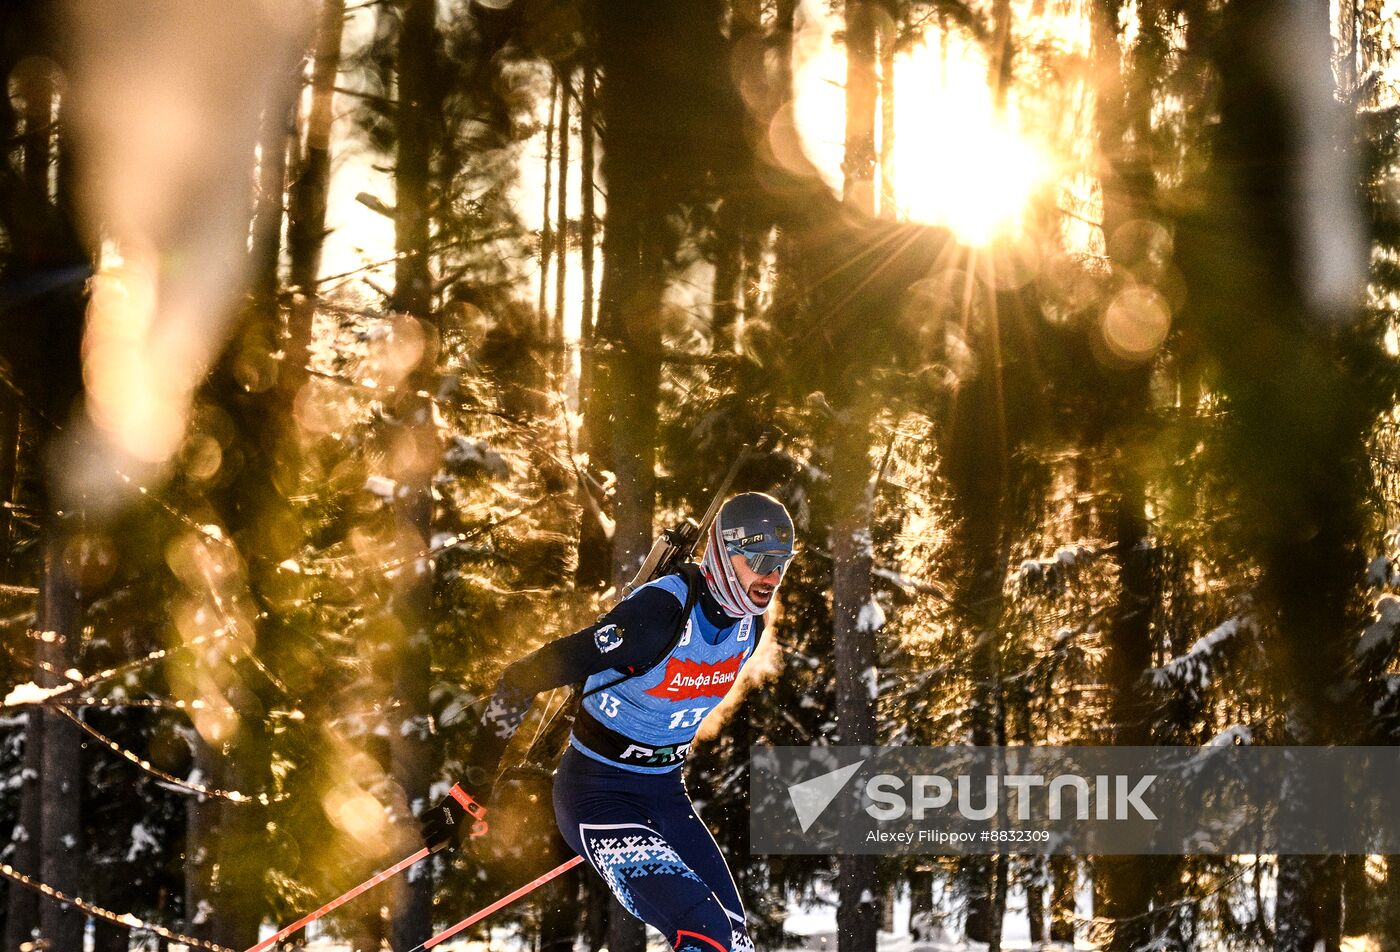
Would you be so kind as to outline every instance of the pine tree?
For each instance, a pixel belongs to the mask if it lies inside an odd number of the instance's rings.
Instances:
[[[49,186],[52,162],[75,148],[63,119],[52,109],[53,76],[33,63],[26,106],[26,135],[48,137],[48,123],[58,122],[57,150],[35,144],[24,153],[22,175],[7,165],[0,171],[0,219],[7,241],[4,275],[11,283],[44,278],[51,289],[34,301],[7,305],[0,314],[0,344],[15,391],[32,406],[44,429],[35,451],[47,454],[57,445],[58,428],[81,385],[78,342],[85,303],[82,285],[89,259],[76,234],[67,181],[56,194]],[[28,738],[38,777],[25,790],[21,818],[34,849],[29,873],[72,896],[79,891],[82,779],[76,727],[56,713],[34,708],[28,716],[43,725]],[[34,641],[34,681],[44,687],[58,684],[76,659],[81,640],[80,610],[73,581],[65,574],[62,557],[72,523],[61,519],[57,505],[46,493],[37,502],[42,528],[39,574],[41,597],[34,630],[55,632],[54,638]],[[33,929],[55,949],[76,951],[80,946],[84,918],[71,907],[53,901],[27,902],[12,894],[8,935],[26,937]],[[5,12],[2,68],[7,77],[25,55],[56,52],[52,12],[37,4],[18,4]],[[35,326],[44,328],[43,335],[28,332]],[[12,120],[2,127],[16,129]]]
[[[1200,210],[1184,240],[1187,282],[1203,302],[1203,337],[1220,367],[1217,384],[1229,407],[1227,467],[1241,496],[1243,535],[1261,558],[1264,596],[1279,629],[1269,644],[1271,687],[1285,716],[1279,735],[1292,743],[1337,742],[1354,736],[1358,724],[1344,680],[1347,631],[1356,629],[1353,594],[1364,567],[1362,502],[1367,481],[1362,438],[1383,404],[1375,373],[1374,345],[1359,334],[1348,283],[1364,263],[1342,259],[1340,271],[1320,271],[1321,261],[1307,250],[1341,222],[1360,222],[1350,191],[1345,137],[1328,64],[1327,16],[1288,14],[1265,3],[1237,3],[1226,9],[1226,27],[1215,60],[1221,76],[1220,122],[1214,153],[1212,206]],[[1281,857],[1274,947],[1281,949],[1309,949],[1336,927],[1318,915],[1326,864],[1314,858]],[[1311,215],[1291,171],[1306,160],[1300,122],[1309,123],[1336,150],[1309,188],[1327,190],[1340,205],[1326,222]],[[1243,49],[1281,42],[1285,34],[1313,53],[1309,65],[1285,79],[1275,62],[1241,60]],[[1253,170],[1246,180],[1237,171],[1247,155]],[[1221,253],[1235,255],[1231,269],[1220,268]],[[1319,405],[1330,408],[1325,420],[1312,413]]]

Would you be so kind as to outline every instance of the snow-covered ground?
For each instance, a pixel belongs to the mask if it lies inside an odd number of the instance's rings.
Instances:
[[[801,952],[836,952],[836,904],[834,895],[822,897],[812,905],[793,904],[786,921],[787,931],[802,940],[792,948]],[[910,900],[905,892],[896,898],[894,912],[895,932],[879,932],[878,952],[977,952],[986,948],[985,944],[969,943],[958,934],[939,930],[928,940],[915,940],[908,931]],[[437,952],[528,952],[530,946],[510,928],[493,931],[489,941],[471,940],[450,941],[436,947]],[[1007,914],[1004,920],[1002,947],[1008,950],[1032,949],[1023,893],[1013,891],[1008,898]],[[313,925],[306,952],[348,952],[342,941],[319,936],[317,927]],[[656,930],[648,930],[648,952],[669,952],[670,947]],[[1087,918],[1089,897],[1088,889],[1081,889],[1076,912]],[[1066,944],[1042,944],[1034,948],[1069,950]],[[172,952],[184,952],[179,946],[172,946]],[[1080,943],[1078,948],[1091,949],[1091,945]]]
[[[878,949],[882,952],[973,952],[987,947],[983,944],[966,942],[959,934],[937,929],[930,939],[917,940],[908,933],[909,897],[902,892],[895,901],[894,915],[895,931],[878,933]],[[796,908],[787,920],[788,931],[806,938],[799,948],[811,952],[834,952],[837,946],[835,902],[827,901],[816,906]],[[1008,898],[1008,908],[1003,923],[1002,947],[1007,950],[1030,949],[1029,923],[1025,913],[1024,897],[1013,892]],[[1037,949],[1069,949],[1065,944],[1040,944]],[[1087,902],[1087,894],[1080,897],[1081,902]]]
[[[907,894],[896,899],[894,919],[896,924],[895,932],[879,932],[878,949],[882,952],[976,952],[986,946],[964,941],[959,935],[944,933],[924,941],[917,941],[908,933],[909,901]],[[809,952],[833,952],[836,948],[836,914],[834,901],[823,901],[811,906],[794,906],[787,919],[787,931],[804,939],[794,949]],[[437,947],[438,952],[525,952],[530,947],[510,930],[501,929],[493,934],[490,942],[479,940],[450,941]],[[1003,948],[1009,950],[1032,949],[1023,902],[1017,906],[1014,894],[1009,903],[1003,930]],[[347,952],[347,947],[338,940],[315,938],[305,947],[308,952]],[[669,947],[656,930],[648,930],[648,952],[669,952]],[[1069,949],[1064,944],[1037,946],[1043,949]]]
[[[878,938],[878,952],[985,952],[986,944],[968,942],[957,932],[937,930],[931,938],[916,941],[908,931],[910,905],[907,893],[900,893],[895,902],[894,917],[895,931],[880,931]],[[792,948],[801,952],[836,952],[836,898],[830,894],[809,905],[792,904],[786,922],[787,931],[802,940]],[[1002,948],[1010,951],[1036,949],[1048,952],[1070,952],[1094,949],[1081,935],[1073,947],[1063,943],[1031,944],[1024,893],[1015,890],[1008,896],[1007,911],[1003,924]],[[450,941],[436,947],[434,952],[529,952],[531,946],[512,929],[502,928],[493,932],[489,941],[477,940]],[[349,952],[343,942],[319,936],[314,926],[305,952]],[[1082,881],[1076,897],[1076,914],[1082,922],[1090,917],[1091,889]],[[1379,947],[1370,939],[1353,937],[1342,940],[1342,952],[1377,952]],[[648,952],[670,952],[670,947],[658,932],[648,929]],[[953,920],[952,909],[941,910],[949,920]],[[172,952],[186,952],[179,946],[171,946]]]

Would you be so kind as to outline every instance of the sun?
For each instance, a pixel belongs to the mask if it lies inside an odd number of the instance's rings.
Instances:
[[[1033,192],[1047,179],[1050,165],[1020,129],[1014,100],[998,110],[988,79],[988,60],[976,41],[956,33],[933,33],[898,53],[895,62],[893,185],[896,218],[947,227],[964,243],[978,247],[1019,232]],[[794,57],[795,121],[806,151],[828,184],[839,193],[841,187],[845,114],[845,50],[837,35],[842,22],[812,3],[807,3]]]
[[[988,84],[986,60],[972,42],[955,36],[943,38],[950,48],[941,52],[923,40],[895,62],[894,195],[899,218],[946,225],[968,244],[983,245],[1000,235],[1017,232],[1033,191],[1043,176],[1046,165],[1029,142],[1016,131],[1014,103],[999,112]]]

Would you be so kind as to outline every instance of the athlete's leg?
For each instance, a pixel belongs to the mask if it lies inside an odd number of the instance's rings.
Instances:
[[[713,893],[710,885],[683,860],[662,831],[666,824],[665,811],[674,805],[668,791],[679,779],[630,772],[600,764],[571,749],[566,752],[556,776],[553,802],[563,838],[596,870],[626,910],[660,931],[678,952],[734,952],[730,916]]]
[[[726,914],[731,931],[730,944],[734,952],[752,952],[753,945],[747,930],[745,911],[727,864],[711,833],[696,813],[683,785],[678,784],[668,797],[667,808],[662,811],[662,833],[688,867],[694,870],[707,885]]]

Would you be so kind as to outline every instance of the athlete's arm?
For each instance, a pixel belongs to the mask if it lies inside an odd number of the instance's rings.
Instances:
[[[472,754],[480,765],[493,769],[537,693],[579,681],[607,670],[651,664],[666,647],[681,621],[682,605],[675,595],[659,587],[644,587],[612,609],[594,625],[551,642],[506,667],[483,714],[481,738]]]

